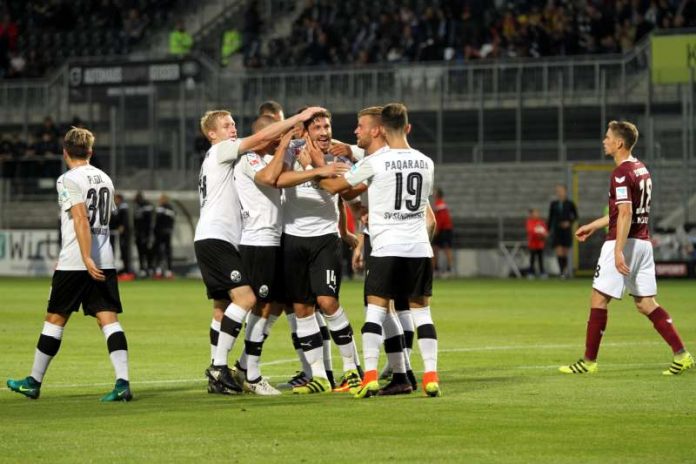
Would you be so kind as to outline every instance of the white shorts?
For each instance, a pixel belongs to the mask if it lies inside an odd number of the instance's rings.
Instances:
[[[630,272],[628,276],[624,276],[616,269],[614,256],[615,240],[607,241],[603,244],[600,257],[594,275],[593,288],[613,298],[621,299],[626,286],[630,295],[641,297],[656,296],[657,290],[652,244],[650,241],[629,238],[624,248],[624,257]]]

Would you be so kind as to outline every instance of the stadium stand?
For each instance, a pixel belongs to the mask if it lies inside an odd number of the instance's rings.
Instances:
[[[291,34],[286,37],[273,39],[268,42],[266,52],[248,55],[245,64],[249,67],[337,66],[345,65],[362,66],[371,63],[389,63],[435,61],[461,62],[485,58],[512,58],[560,56],[627,52],[654,28],[696,27],[696,3],[691,0],[678,2],[658,1],[616,2],[566,1],[561,2],[533,1],[502,2],[449,0],[437,2],[411,1],[402,2],[390,1],[380,2],[377,12],[373,2],[361,0],[353,2],[310,1],[294,22]]]
[[[53,228],[54,178],[62,167],[56,142],[66,129],[83,121],[98,135],[94,161],[113,175],[119,189],[194,192],[200,156],[205,150],[195,126],[202,111],[214,107],[232,108],[241,132],[247,131],[259,103],[271,97],[281,102],[288,113],[312,100],[333,110],[335,137],[352,143],[356,109],[376,103],[397,100],[409,105],[413,144],[441,164],[437,180],[447,192],[458,232],[455,236],[456,247],[495,248],[500,241],[523,239],[522,221],[529,206],[545,210],[554,183],[568,182],[573,163],[601,163],[600,143],[607,119],[624,118],[636,121],[642,133],[636,152],[649,162],[660,187],[653,197],[663,215],[672,214],[695,192],[687,183],[693,172],[693,95],[685,85],[659,85],[650,82],[650,35],[696,26],[696,0],[582,1],[383,1],[377,15],[362,14],[376,6],[367,2],[207,0],[193,6],[177,0],[43,2],[8,0],[0,3],[0,62],[5,77],[0,81],[0,179],[2,186],[0,223],[4,227]],[[68,89],[69,67],[63,63],[146,62],[167,57],[167,37],[182,17],[193,40],[192,59],[204,70],[192,80],[157,84],[140,96],[125,97],[94,90]],[[597,183],[583,186],[599,205],[606,188],[604,176],[597,176]],[[181,202],[195,224],[195,198],[184,197]],[[40,132],[46,115],[51,116],[57,136]],[[11,60],[25,59],[24,74],[10,72]],[[580,203],[582,217],[594,215],[591,199]],[[64,23],[67,12],[82,9],[90,13]],[[30,214],[21,215],[15,201],[31,202]]]
[[[64,1],[59,0],[50,2],[34,0],[26,1],[8,0],[0,4],[0,78],[33,78],[42,77],[46,71],[62,63],[69,58],[88,56],[114,56],[125,55],[144,38],[149,29],[163,27],[167,23],[174,0],[110,0],[92,1],[86,0]]]

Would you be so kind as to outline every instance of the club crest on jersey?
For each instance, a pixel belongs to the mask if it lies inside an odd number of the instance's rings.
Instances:
[[[621,187],[617,187],[615,190],[616,194],[616,199],[619,200],[623,200],[628,199],[628,188],[625,186]]]
[[[259,296],[263,298],[265,298],[268,296],[269,292],[269,288],[268,286],[264,284],[259,289]]]
[[[231,278],[232,282],[237,283],[241,281],[241,274],[239,271],[235,270],[233,270],[230,274],[230,280]]]

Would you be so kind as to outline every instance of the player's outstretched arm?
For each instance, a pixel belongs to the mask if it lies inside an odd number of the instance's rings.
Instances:
[[[320,183],[321,188],[332,194],[335,194],[351,188],[352,187],[345,178],[341,176],[342,177],[338,177],[323,179]]]
[[[300,113],[289,118],[283,121],[276,122],[266,127],[260,131],[248,137],[242,138],[239,147],[239,152],[242,153],[274,140],[293,127],[296,123],[307,121],[315,114],[322,111],[327,111],[321,107],[309,107]]]
[[[348,171],[348,166],[342,163],[334,163],[332,164],[323,166],[319,168],[312,169],[312,168],[302,171],[286,171],[280,174],[276,183],[276,188],[286,188],[293,187],[306,182],[311,181],[317,178],[339,176]]]
[[[608,226],[609,222],[609,217],[610,216],[606,215],[588,224],[582,226],[577,229],[575,234],[578,241],[583,242],[587,240],[596,230],[602,229]]]
[[[88,214],[84,203],[79,203],[70,208],[70,212],[72,216],[76,236],[83,261],[89,274],[94,280],[101,281],[105,281],[105,277],[102,271],[96,265],[91,256],[92,239],[90,230]]]

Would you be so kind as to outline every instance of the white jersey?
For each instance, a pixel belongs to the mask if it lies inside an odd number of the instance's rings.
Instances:
[[[196,229],[194,241],[209,239],[217,239],[227,241],[235,246],[239,245],[241,238],[241,210],[238,193],[234,181],[234,164],[239,155],[239,147],[241,139],[234,140],[227,140],[212,146],[207,153],[201,167],[199,177],[200,217]]]
[[[242,223],[241,244],[252,246],[280,246],[280,241],[282,230],[281,201],[281,191],[276,188],[255,183],[255,176],[270,163],[273,157],[269,155],[263,157],[253,152],[248,152],[241,156],[234,169],[234,176],[240,200]]]
[[[356,162],[361,160],[365,158],[366,154],[365,150],[361,148],[356,145],[350,145],[351,152],[353,157],[356,161]]]
[[[368,181],[369,214],[368,218],[372,248],[372,256],[429,257],[433,256],[426,225],[426,210],[428,206],[428,198],[432,192],[434,173],[434,164],[431,159],[414,149],[393,149],[387,148],[378,151],[359,162],[344,177],[353,187],[364,181]]]
[[[111,179],[102,170],[90,165],[84,165],[72,169],[59,177],[56,184],[61,215],[61,226],[62,244],[58,262],[57,270],[71,271],[86,270],[81,254],[75,231],[73,218],[70,209],[74,206],[83,202],[87,211],[92,239],[90,255],[99,269],[115,269],[112,247],[110,243],[109,226],[111,214],[116,208],[114,201],[114,187]]]
[[[314,181],[309,181],[294,187],[284,189],[285,200],[283,206],[283,232],[294,236],[309,237],[338,233],[338,221],[339,217],[338,206],[338,197],[324,190]],[[303,171],[302,167],[296,159],[297,153],[301,150],[301,146],[291,146],[285,153],[285,164],[297,171]],[[333,156],[325,155],[326,164],[333,162]]]

